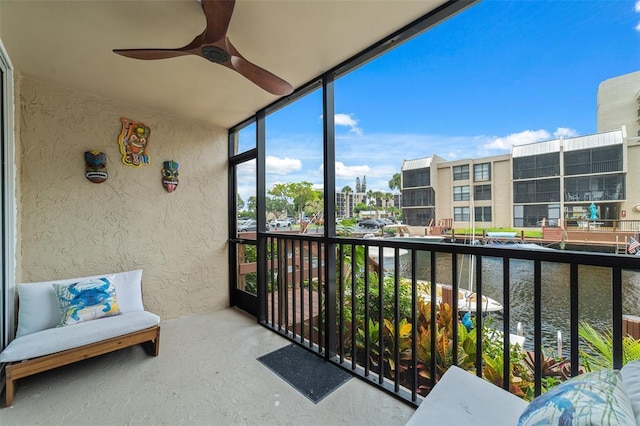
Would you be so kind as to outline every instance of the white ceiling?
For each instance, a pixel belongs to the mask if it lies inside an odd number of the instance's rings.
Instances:
[[[49,0],[45,1],[3,0],[0,4],[0,37],[17,72],[66,87],[132,103],[181,116],[196,118],[228,128],[279,98],[266,92],[232,70],[195,56],[149,61],[126,58],[112,53],[114,48],[177,48],[187,44],[204,29],[205,21],[201,6],[196,0],[140,1],[133,0],[83,1]],[[443,0],[237,0],[228,32],[229,38],[246,59],[270,71],[298,87],[440,5]]]

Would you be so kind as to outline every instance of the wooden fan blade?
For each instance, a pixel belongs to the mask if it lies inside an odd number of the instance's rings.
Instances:
[[[241,57],[235,56],[231,56],[231,64],[233,69],[263,89],[275,95],[284,96],[292,93],[293,87],[289,83],[268,71],[252,63]]]
[[[230,62],[230,67],[263,89],[275,95],[284,96],[292,93],[293,89],[291,84],[270,72],[252,63],[244,58],[237,50],[227,37],[226,41],[231,55]]]
[[[135,58],[133,59],[149,60],[166,59],[190,54],[191,53],[175,49],[114,49],[113,52],[126,57]]]
[[[206,18],[206,27],[204,39],[204,43],[214,43],[221,39],[225,38],[235,5],[235,0],[201,0],[201,4]]]

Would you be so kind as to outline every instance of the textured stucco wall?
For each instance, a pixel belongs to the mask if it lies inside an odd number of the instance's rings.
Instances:
[[[29,282],[142,268],[145,306],[165,319],[216,310],[228,305],[227,230],[227,150],[225,129],[62,88],[25,77],[20,80],[18,119],[20,123],[16,154],[20,157],[20,185],[19,218],[21,222],[21,280]],[[149,147],[151,166],[135,168],[122,164],[117,142],[122,116],[143,122],[151,128]],[[99,150],[107,154],[109,179],[101,184],[90,183],[85,177],[84,154],[86,150]],[[161,162],[172,159],[180,164],[180,184],[176,191],[169,195],[161,184]]]

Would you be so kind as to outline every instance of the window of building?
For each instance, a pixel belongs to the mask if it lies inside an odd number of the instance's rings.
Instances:
[[[454,210],[454,221],[461,222],[469,222],[470,220],[470,211],[469,207],[455,207]]]
[[[468,180],[469,178],[469,165],[461,165],[459,166],[454,166],[453,169],[453,180]]]
[[[470,189],[468,185],[464,186],[455,186],[453,189],[453,200],[456,201],[468,201],[470,198]]]
[[[541,227],[543,219],[545,220],[545,226],[558,226],[558,222],[560,215],[560,206],[557,204],[540,204],[536,205],[518,205],[514,206],[514,227]]]
[[[402,185],[403,189],[406,188],[421,187],[430,186],[430,168],[419,169],[409,170],[403,171],[402,181]]]
[[[613,174],[609,175],[603,175],[574,177],[566,178],[564,182],[565,186],[565,201],[570,202],[576,202],[614,200],[621,200],[625,199],[625,179],[623,174]]]
[[[514,182],[514,188],[513,199],[514,203],[529,203],[552,202],[556,202],[560,200],[560,179],[544,179],[542,180],[537,180]]]
[[[481,207],[475,207],[474,210],[474,221],[479,222],[491,222],[492,220],[492,208],[489,206],[483,206]]]
[[[420,189],[404,190],[402,196],[402,207],[414,207],[431,206],[435,206],[435,193],[433,188],[426,188],[424,189]]]
[[[560,162],[559,152],[552,152],[554,153],[549,153],[531,156],[513,158],[513,179],[526,179],[540,177],[558,176],[560,173],[560,169],[559,160]]]
[[[486,181],[491,179],[491,172],[490,174],[491,167],[490,163],[481,163],[483,164],[478,164],[474,165],[474,181]]]
[[[564,152],[564,171],[565,175],[589,174],[615,172],[623,170],[623,162],[622,145],[617,145],[605,147]]]
[[[474,200],[491,200],[491,185],[475,185],[474,188]]]
[[[433,208],[428,209],[407,209],[403,210],[403,222],[411,226],[428,226],[435,217],[435,212]]]

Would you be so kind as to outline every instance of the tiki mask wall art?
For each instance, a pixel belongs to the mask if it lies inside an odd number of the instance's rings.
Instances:
[[[172,193],[177,187],[179,182],[178,181],[179,172],[178,171],[179,164],[177,162],[170,160],[172,161],[165,161],[163,166],[162,173],[162,183],[167,192]]]
[[[118,139],[123,164],[135,167],[146,166],[152,164],[148,152],[148,148],[150,128],[141,122],[137,122],[123,117],[121,118],[122,124],[122,129]]]
[[[92,150],[84,153],[86,166],[85,167],[85,175],[87,179],[94,183],[101,183],[107,180],[108,176],[108,173],[106,169],[106,155],[100,151]]]

